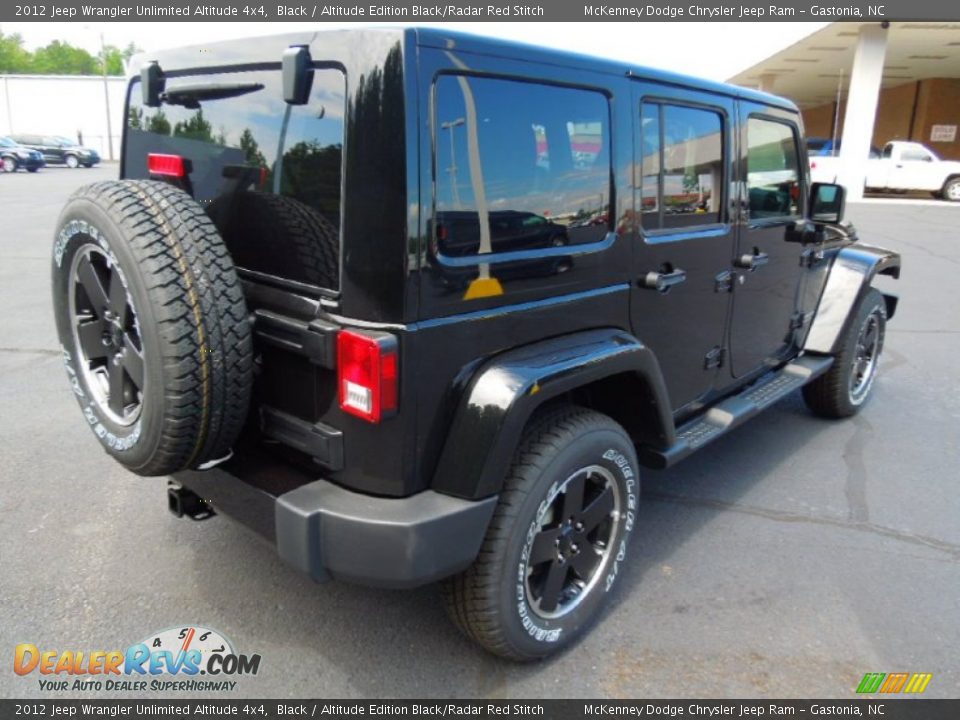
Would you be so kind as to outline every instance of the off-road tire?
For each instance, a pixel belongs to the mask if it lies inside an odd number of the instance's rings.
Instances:
[[[201,207],[190,196],[168,184],[154,181],[105,181],[86,186],[73,194],[60,216],[55,237],[52,273],[54,311],[68,377],[86,420],[108,454],[135,473],[146,476],[165,475],[227,456],[246,418],[252,383],[252,341],[246,306],[237,274],[223,241]],[[103,381],[95,389],[92,368],[103,359],[85,361],[98,353],[84,351],[96,343],[81,342],[79,328],[99,318],[85,286],[78,277],[90,277],[84,263],[97,266],[104,323],[118,314],[108,312],[118,306],[133,320],[122,340],[113,340],[121,358],[139,341],[142,360],[139,373],[124,374],[123,400],[134,394],[128,390],[135,374],[143,381],[135,402],[124,403],[124,413],[132,406],[131,418],[110,416],[112,408],[103,398]],[[126,304],[107,296],[117,276],[126,292]],[[100,377],[109,375],[111,359],[108,354],[107,368]],[[109,329],[104,335],[103,344],[109,343]]]
[[[242,191],[213,201],[208,212],[224,237],[237,263],[241,265],[279,276],[296,278],[323,288],[337,288],[339,284],[339,235],[336,227],[315,209],[291,197],[263,192]],[[263,248],[269,248],[269,253],[264,253]]]
[[[640,496],[635,448],[624,430],[609,417],[587,409],[562,405],[536,417],[527,427],[516,452],[478,558],[468,570],[444,582],[441,590],[450,618],[464,634],[492,653],[515,660],[527,661],[545,657],[572,643],[597,616],[622,567]],[[609,555],[598,566],[597,579],[571,611],[557,618],[542,618],[534,608],[523,580],[538,518],[551,497],[556,497],[557,486],[586,466],[601,466],[615,480],[621,501],[618,521],[611,524]]]
[[[841,348],[829,370],[803,388],[803,397],[809,408],[817,415],[828,418],[842,418],[849,417],[859,412],[866,402],[871,392],[883,346],[887,316],[886,305],[883,295],[872,287],[861,300],[854,313],[849,327],[846,331]],[[854,362],[858,349],[861,333],[872,316],[876,318],[878,334],[876,352],[870,376],[860,392],[852,393],[852,376],[854,372]]]

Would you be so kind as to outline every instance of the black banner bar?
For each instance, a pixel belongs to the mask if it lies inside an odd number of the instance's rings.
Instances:
[[[0,22],[33,21],[70,22],[150,21],[253,22],[286,21],[328,22],[343,21],[367,21],[382,24],[396,21],[415,22],[529,21],[600,22],[698,21],[941,21],[960,20],[960,4],[935,0],[894,0],[814,2],[802,0],[703,0],[696,2],[654,0],[643,1],[539,0],[482,2],[478,0],[403,0],[364,2],[275,2],[220,0],[163,0],[136,2],[113,0],[57,0],[53,2],[1,4]]]
[[[590,700],[389,700],[367,701],[345,700],[273,700],[259,699],[237,700],[0,700],[0,718],[138,718],[160,717],[177,719],[217,717],[260,718],[314,717],[441,718],[475,717],[480,718],[548,718],[552,720],[619,718],[683,718],[699,720],[741,720],[745,718],[789,717],[819,719],[875,717],[884,720],[954,720],[960,716],[960,700],[878,699],[874,698],[859,700],[642,700],[628,701]]]

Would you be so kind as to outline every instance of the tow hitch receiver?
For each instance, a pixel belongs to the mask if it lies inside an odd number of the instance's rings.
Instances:
[[[171,513],[180,519],[185,516],[196,521],[205,520],[213,517],[216,513],[206,500],[201,498],[189,489],[171,482],[168,487],[168,506]]]

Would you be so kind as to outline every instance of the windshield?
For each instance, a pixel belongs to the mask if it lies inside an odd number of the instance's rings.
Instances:
[[[66,147],[76,146],[77,144],[76,142],[68,138],[63,137],[61,136],[54,138],[59,146]]]
[[[15,143],[10,139],[6,137],[0,137],[0,146],[5,147],[16,147],[16,143]]]

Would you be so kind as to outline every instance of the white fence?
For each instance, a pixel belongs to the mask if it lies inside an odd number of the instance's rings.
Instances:
[[[124,120],[123,112],[127,79],[120,77],[108,77],[106,81],[108,100],[105,96],[103,76],[0,75],[0,135],[22,133],[60,135],[74,139],[82,136],[83,144],[98,150],[104,159],[119,158],[120,141]],[[108,106],[109,110],[111,143],[108,144]]]

